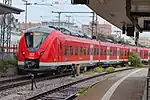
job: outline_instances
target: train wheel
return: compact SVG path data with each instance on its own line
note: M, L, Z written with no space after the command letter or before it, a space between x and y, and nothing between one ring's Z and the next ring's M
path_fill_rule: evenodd
M61 74L65 72L64 71L63 67L57 67L57 72Z

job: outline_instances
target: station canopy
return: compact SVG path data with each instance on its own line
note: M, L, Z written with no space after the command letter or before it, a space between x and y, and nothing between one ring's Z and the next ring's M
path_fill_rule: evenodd
M94 11L100 16L109 22L121 29L122 29L123 24L128 25L132 25L136 27L136 30L140 32L145 31L150 31L150 0L89 0L89 4L87 6L91 8Z
M18 8L12 7L12 6L0 3L0 14L5 14L10 13L21 14L19 13L25 11L23 10Z

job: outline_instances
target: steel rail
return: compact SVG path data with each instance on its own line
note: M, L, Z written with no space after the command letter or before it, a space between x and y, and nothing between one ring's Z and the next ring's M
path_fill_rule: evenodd
M53 89L42 93L29 98L26 100L36 100L41 98L47 95L58 92L59 91L60 91L72 86L73 85L75 85L79 83L84 82L88 80L93 79L97 77L98 77L110 74L117 72L119 72L127 70L133 69L135 68L128 68L124 69L116 70L112 72L107 73L109 72L102 73L94 76L93 76L79 80L75 81L76 82L69 83L65 85L58 87L57 87ZM70 98L74 96L73 94L71 97L70 95ZM69 98L66 99L69 100Z

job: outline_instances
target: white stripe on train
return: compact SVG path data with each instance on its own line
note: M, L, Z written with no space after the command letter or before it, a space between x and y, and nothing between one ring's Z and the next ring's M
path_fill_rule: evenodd
M44 62L40 62L40 66L56 66L65 65L78 64L82 64L89 63L90 65L90 60L85 60L87 61L78 61L64 62L50 62L46 63ZM107 62L105 63L114 62L127 61L129 60L127 59L123 59L125 60L100 60L100 62ZM18 61L18 65L24 65L24 62L22 61ZM93 60L93 63L99 62L99 60Z

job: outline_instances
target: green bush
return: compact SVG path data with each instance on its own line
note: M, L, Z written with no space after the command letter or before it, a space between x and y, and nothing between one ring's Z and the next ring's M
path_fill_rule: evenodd
M104 71L104 67L103 69L100 65L99 67L97 67L93 70L96 70L94 71L100 73Z
M6 72L6 71L8 67L7 66L7 62L3 60L0 60L0 72Z
M17 60L11 60L6 62L9 63L7 64L17 66Z
M122 66L121 65L117 65L117 68L121 68Z
M141 63L136 67L144 67L144 65L145 64Z
M82 74L88 75L90 75L94 74L94 71L90 70L91 71L87 71Z
M140 59L137 55L134 55L131 51L129 54L128 61L131 62L131 66L136 67L140 66L142 63Z
M17 61L16 60L12 60L8 61L0 60L0 72L1 72L5 73L10 66L8 65L17 66Z
M107 68L104 70L107 72L113 72L115 70L114 67L111 66Z
M81 89L80 89L76 95L77 96L81 95L85 95L85 94L90 87L85 87Z

